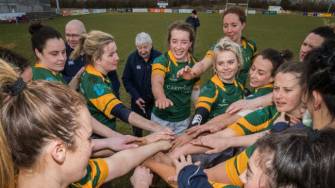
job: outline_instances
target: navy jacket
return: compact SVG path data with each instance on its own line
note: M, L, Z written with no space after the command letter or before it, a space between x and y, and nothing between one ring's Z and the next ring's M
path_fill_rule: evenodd
M145 62L143 58L138 54L137 50L131 53L128 57L124 70L122 80L127 92L130 94L132 99L132 103L135 103L138 98L141 97L147 103L153 103L154 99L151 88L151 78L152 64L155 58L161 55L161 52L158 51L152 48L148 62Z
M187 165L189 166L185 166L180 172L178 176L178 187L181 188L212 188L212 187L208 181L207 175L204 173L203 169L198 166L194 165Z
M189 16L186 20L187 24L188 22L193 28L195 32L200 25L200 21L198 17L196 18L192 16Z
M74 60L70 59L70 56L73 50L67 43L66 45L66 51L67 59L65 64L64 69L62 72L64 80L68 83L69 82L70 82L75 75L82 67L86 65L86 60L84 55L79 56L78 58ZM118 79L117 72L115 71L110 71L107 76L111 81L112 85L112 89L117 97L119 97L119 94L120 82Z

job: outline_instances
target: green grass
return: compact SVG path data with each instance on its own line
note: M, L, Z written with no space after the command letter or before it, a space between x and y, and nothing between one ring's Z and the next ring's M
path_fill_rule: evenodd
M120 60L118 72L120 78L123 71L125 61L129 53L135 49L134 38L136 34L143 31L147 32L152 36L155 48L162 51L166 51L167 43L167 28L169 24L175 20L183 20L189 15L183 14L166 14L144 13L107 13L105 14L100 14L66 17L59 17L52 20L45 21L46 24L54 27L58 30L64 33L64 25L71 19L79 19L84 22L88 30L101 30L110 33L116 38ZM259 50L270 47L277 49L290 49L297 55L302 41L306 35L310 30L327 22L334 22L334 18L327 20L315 17L305 17L297 15L263 16L264 15L249 15L247 26L245 32L245 36L255 41ZM28 32L28 24L14 24L10 25L4 24L0 24L0 29L1 33L0 40L0 46L6 46L11 48L28 58L33 62L34 58L30 44L30 36ZM202 58L208 48L214 44L222 35L222 29L221 16L218 14L199 14L201 25L197 35L195 55L198 59ZM116 179L110 187L130 187L128 177ZM120 122L118 128L123 133L131 134L130 127ZM121 99L127 105L129 105L129 97L122 86L121 91ZM209 78L208 72L202 80Z

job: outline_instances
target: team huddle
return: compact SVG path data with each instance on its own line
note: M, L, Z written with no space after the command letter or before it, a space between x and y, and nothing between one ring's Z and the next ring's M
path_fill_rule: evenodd
M198 61L192 56L196 34L191 25L183 21L174 21L167 30L168 51L161 52L153 48L153 42L149 34L144 32L138 33L135 38L136 50L129 55L122 76L122 82L131 99L131 108L126 107L121 100L119 91L120 85L116 72L119 61L116 41L112 35L95 29L87 33L84 24L78 20L70 20L65 27L65 41L60 33L53 28L39 23L30 25L31 42L36 61L33 66L23 57L8 49L0 48L0 120L0 187L52 187L98 187L135 169L130 181L135 188L148 188L152 184L153 172L172 187L187 188L236 188L240 187L255 188L287 187L294 188L335 188L335 145L334 119L335 115L335 31L331 26L321 26L310 31L302 42L297 63L293 59L293 53L289 50L279 51L270 47L258 52L255 42L242 36L246 23L245 11L237 7L232 7L225 10L222 17L224 37L218 40L207 52L202 60ZM116 131L116 118L132 126L134 135L124 135ZM211 77L200 86L200 77L212 67ZM143 129L150 133L144 137Z

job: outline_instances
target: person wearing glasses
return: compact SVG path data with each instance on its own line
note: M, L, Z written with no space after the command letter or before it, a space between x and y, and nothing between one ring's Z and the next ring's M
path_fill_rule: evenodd
M79 45L82 35L86 33L86 29L85 26L82 21L75 19L73 19L68 22L65 27L66 52L67 59L63 70L62 73L65 81L68 82L74 77L79 70L86 65L86 62L84 54L81 54L78 58L74 59L71 59L70 56L73 50ZM116 71L110 71L107 76L111 80L112 86L111 86L114 93L119 98L119 94L120 82L118 78L117 73Z

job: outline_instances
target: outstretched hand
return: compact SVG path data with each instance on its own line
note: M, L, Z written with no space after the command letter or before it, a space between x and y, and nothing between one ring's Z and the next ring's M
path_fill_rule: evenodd
M230 147L228 140L224 138L211 135L206 135L208 136L202 136L197 139L192 141L191 144L198 146L206 147L210 149L204 153L209 154L210 154L222 152Z
M187 66L183 67L185 68L180 69L177 73L177 78L181 77L186 80L190 80L196 77L196 73L193 71L191 67Z
M162 131L160 132L155 132L148 135L144 137L140 138L140 141L144 144L148 144L156 142L162 140L167 140L169 141L174 139L175 138L173 133L171 133L167 131Z
M153 175L150 170L150 169L147 168L142 166L137 166L139 167L135 168L134 172L130 179L130 181L134 188L149 188L152 183Z
M111 149L115 151L119 151L127 149L135 148L139 146L133 142L137 142L135 141L139 140L139 138L129 135L121 135L123 136L118 136L109 138L110 148Z

